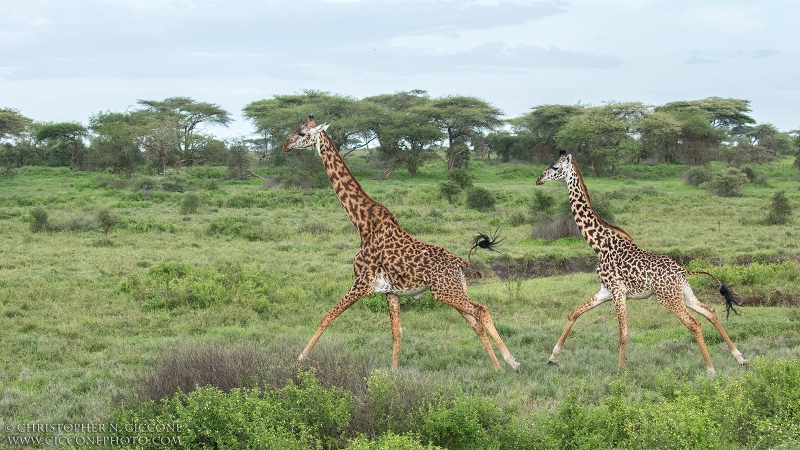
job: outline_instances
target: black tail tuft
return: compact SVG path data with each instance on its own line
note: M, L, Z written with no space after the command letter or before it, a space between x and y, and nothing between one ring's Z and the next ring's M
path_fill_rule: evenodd
M734 306L741 306L738 296L733 292L723 283L720 287L719 293L722 294L725 299L726 305L726 319L729 318L730 312L733 311L737 315L739 315L738 311L736 310Z
M500 238L498 231L499 226L491 236L483 233L478 234L474 239L473 244L473 248L475 246L497 252L495 247L506 238Z

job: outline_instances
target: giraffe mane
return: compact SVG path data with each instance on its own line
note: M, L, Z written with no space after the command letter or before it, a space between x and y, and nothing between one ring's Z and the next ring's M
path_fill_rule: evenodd
M604 226L615 231L621 237L633 243L635 242L632 237L625 231L619 227L611 224L598 215L593 205L587 188L584 182L582 174L576 162L572 161L571 163L576 174L580 187L589 207L599 222Z

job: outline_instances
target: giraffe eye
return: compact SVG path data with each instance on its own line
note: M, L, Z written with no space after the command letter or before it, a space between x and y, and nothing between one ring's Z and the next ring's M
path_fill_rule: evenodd
M298 133L300 137L303 137L307 134L304 132L300 132Z

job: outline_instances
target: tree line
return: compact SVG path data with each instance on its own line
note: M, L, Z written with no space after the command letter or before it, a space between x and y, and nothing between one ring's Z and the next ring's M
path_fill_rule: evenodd
M502 110L477 97L455 95L431 98L426 91L416 90L358 98L312 90L252 102L243 108L243 116L253 124L255 137L220 140L206 130L209 125L227 126L232 120L230 113L219 106L185 97L173 97L162 100L138 100L136 109L123 112L98 112L89 118L87 127L77 122L40 123L11 108L0 108L0 164L5 174L25 165L69 166L73 170L107 170L129 178L137 169L157 173L194 165L239 165L248 164L254 152L268 165L287 164L281 149L282 142L307 115L314 115L318 122L331 122L328 132L345 157L360 148L374 156L386 171L405 170L411 178L425 162L441 158L448 169L467 168L472 158L548 163L559 150L567 150L597 174L616 171L617 164L630 162L704 164L716 159L735 165L799 154L800 130L782 132L769 123L758 124L752 117L749 100L713 97L698 100L676 101L657 106L636 102L610 102L600 106L547 104L537 106L521 116L504 120ZM800 157L795 164L800 169Z

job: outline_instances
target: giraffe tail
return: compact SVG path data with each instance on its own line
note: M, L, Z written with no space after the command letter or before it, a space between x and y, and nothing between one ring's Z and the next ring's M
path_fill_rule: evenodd
M737 316L739 313L734 306L741 306L740 300L739 296L717 278L717 277L710 273L705 271L687 271L687 275L706 275L716 280L720 287L719 290L720 294L724 297L726 304L726 319L729 318L730 312L733 311Z
M471 252L477 247L497 252L496 246L506 238L500 238L498 232L499 226L491 236L487 235L489 234L479 233L473 240L473 244L468 252L467 263L469 263L471 256Z

